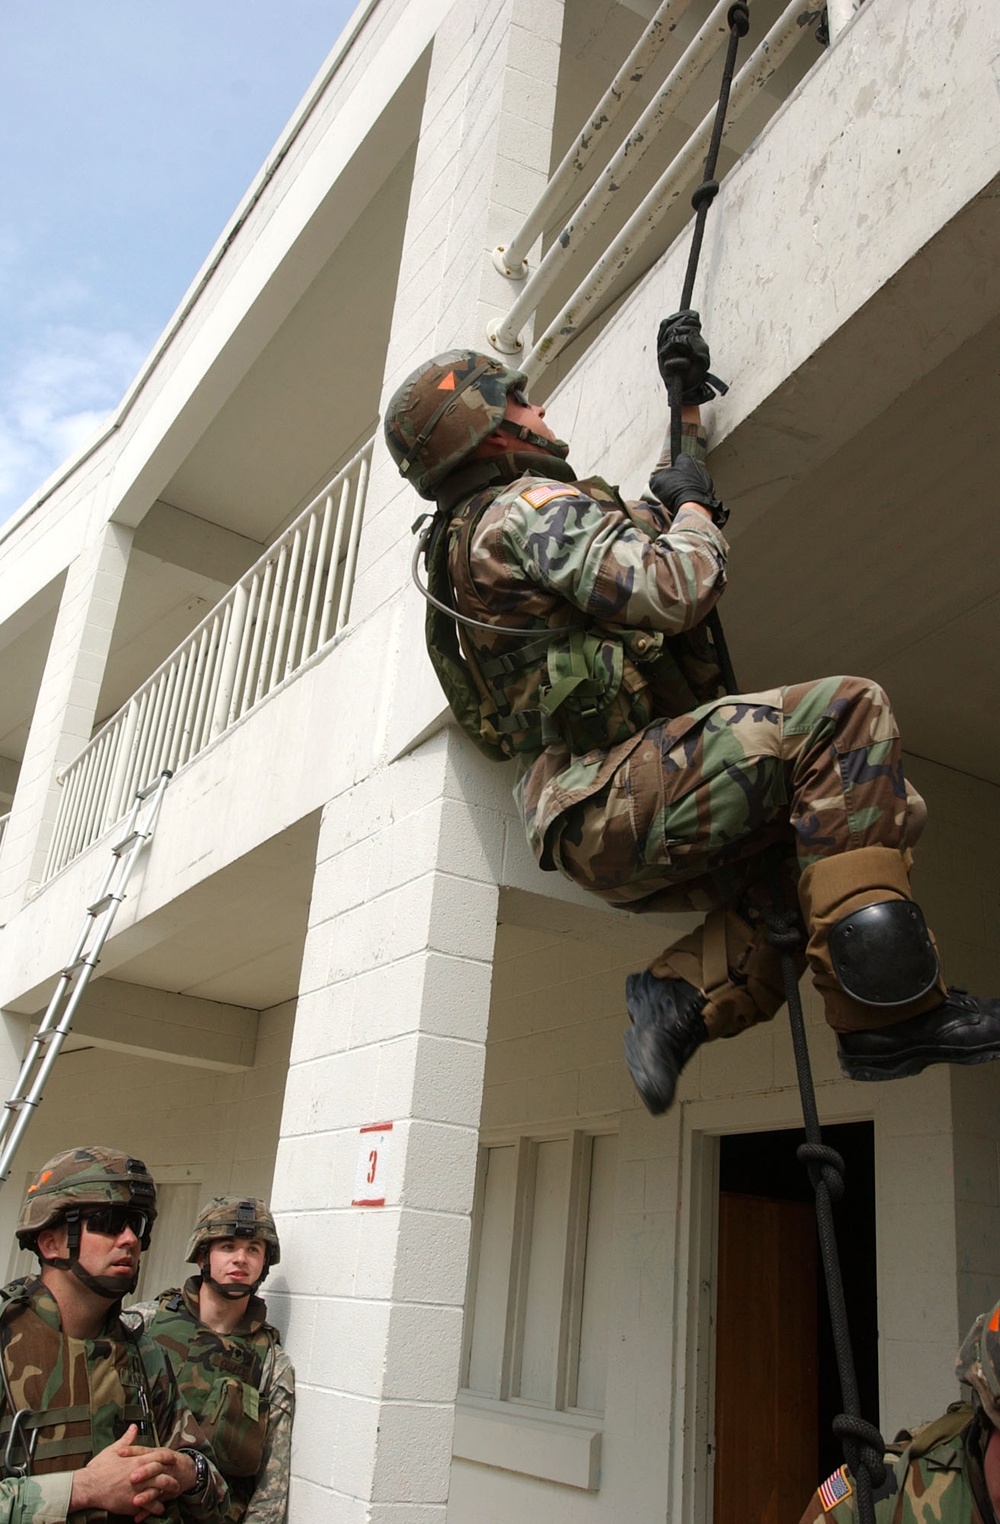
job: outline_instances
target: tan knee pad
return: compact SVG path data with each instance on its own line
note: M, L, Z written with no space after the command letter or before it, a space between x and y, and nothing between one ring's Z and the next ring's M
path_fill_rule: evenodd
M703 1016L710 1039L732 1036L758 1022L771 1019L785 1000L780 953L768 943L765 925L753 926L731 910L711 912L701 927L664 951L650 966L650 972L661 978L683 978L706 994ZM796 954L798 973L805 967L804 955Z
M939 1005L946 991L940 976L935 986L918 999L891 1007L864 1005L842 990L834 972L829 949L829 936L833 927L846 916L869 905L894 900L911 900L909 870L911 861L909 853L881 846L860 848L821 859L805 870L799 882L800 903L809 933L807 956L814 982L823 999L827 1020L834 1030L847 1032L891 1025Z

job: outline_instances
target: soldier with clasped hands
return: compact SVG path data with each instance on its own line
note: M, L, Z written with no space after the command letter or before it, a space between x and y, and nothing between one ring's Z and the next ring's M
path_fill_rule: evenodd
M161 1350L142 1333L131 1330L121 1316L121 1300L136 1287L141 1252L148 1247L156 1210L156 1186L142 1161L117 1150L93 1146L71 1149L50 1159L30 1183L17 1223L18 1243L39 1256L39 1275L10 1283L0 1294L0 1443L4 1465L0 1477L0 1524L59 1524L64 1519L97 1524L117 1516L143 1521L153 1515L209 1524L228 1517L229 1494L205 1438L182 1401Z

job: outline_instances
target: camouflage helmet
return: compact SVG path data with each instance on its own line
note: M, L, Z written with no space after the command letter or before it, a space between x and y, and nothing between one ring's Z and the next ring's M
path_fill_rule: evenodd
M280 1245L273 1217L266 1203L262 1199L233 1196L218 1196L204 1205L198 1215L187 1247L186 1260L199 1265L200 1252L217 1239L256 1238L262 1240L266 1247L265 1265L268 1269L280 1261Z
M82 1206L129 1205L145 1211L150 1225L156 1216L156 1186L143 1161L120 1151L98 1146L87 1146L64 1151L51 1158L39 1171L27 1189L16 1227L16 1236L20 1247L35 1249L38 1232L64 1220L67 1213ZM148 1247L148 1232L144 1235L143 1248Z
M956 1370L959 1380L972 1386L987 1416L994 1427L1000 1428L1000 1302L987 1314L981 1314L976 1320L962 1344L956 1362Z
M504 420L508 392L527 385L525 373L507 368L502 361L470 349L446 351L421 365L408 376L389 401L383 422L387 446L401 473L422 497L434 499L436 487Z

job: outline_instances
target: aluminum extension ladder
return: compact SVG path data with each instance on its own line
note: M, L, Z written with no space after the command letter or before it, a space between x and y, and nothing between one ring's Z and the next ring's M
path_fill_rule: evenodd
M172 774L166 769L155 782L138 791L124 826L124 835L111 847L111 861L94 902L87 907L84 924L70 959L63 970L38 1030L32 1038L10 1099L5 1102L0 1121L0 1185L8 1178L15 1154L35 1108L40 1104L44 1086L65 1039L71 1029L73 1018L112 926L137 859L152 836L164 794Z

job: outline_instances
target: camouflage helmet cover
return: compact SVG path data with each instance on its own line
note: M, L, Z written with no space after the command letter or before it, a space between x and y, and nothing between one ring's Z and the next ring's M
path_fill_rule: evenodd
M266 1244L266 1264L268 1268L280 1262L280 1245L273 1217L266 1203L262 1199L233 1196L218 1196L204 1205L198 1215L187 1247L186 1260L198 1265L200 1252L213 1241L232 1238L259 1238Z
M956 1370L959 1380L972 1386L978 1397L986 1414L994 1426L1000 1429L1000 1302L988 1313L978 1317L963 1342L956 1361Z
M37 1173L27 1190L16 1227L16 1236L21 1248L34 1248L39 1231L59 1223L70 1209L81 1207L124 1204L143 1210L151 1223L156 1217L156 1186L143 1161L120 1151L98 1146L87 1146L64 1151L51 1158Z
M437 356L415 369L395 392L386 409L384 428L388 448L401 472L421 496L433 500L436 488L485 438L500 426L505 414L508 392L527 385L525 373L507 368L502 361L472 350L451 350Z

